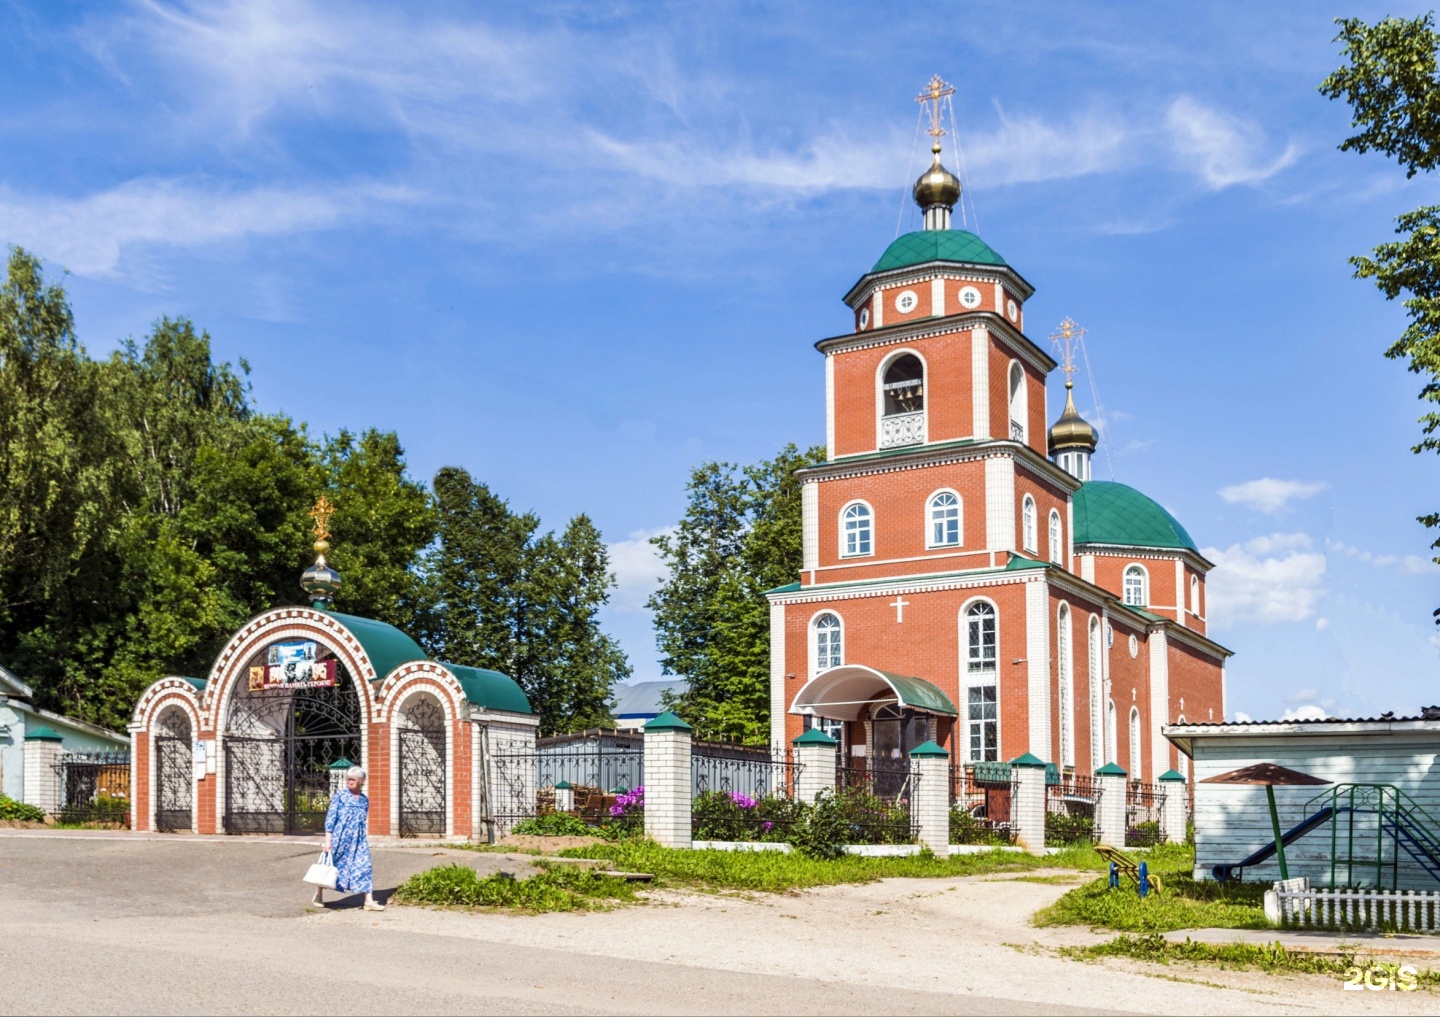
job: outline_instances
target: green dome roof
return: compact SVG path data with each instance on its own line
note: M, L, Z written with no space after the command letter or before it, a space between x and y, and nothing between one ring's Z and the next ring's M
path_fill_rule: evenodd
M1104 481L1087 481L1073 496L1075 544L1099 544L1197 550L1195 543L1182 525L1160 505L1135 489L1119 483Z
M904 234L891 243L874 267L873 272L887 271L934 261L947 261L998 266L1006 266L1007 262L975 234L962 230L925 230Z

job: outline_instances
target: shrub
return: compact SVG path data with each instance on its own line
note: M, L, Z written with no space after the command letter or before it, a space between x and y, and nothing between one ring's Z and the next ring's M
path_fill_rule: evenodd
M1045 842L1047 846L1059 847L1093 839L1093 818L1081 815L1065 815L1047 812L1045 826Z
M17 801L6 796L0 794L0 820L31 822L44 822L45 812L39 807Z
M634 900L635 890L626 880L587 868L570 865L547 868L528 879L518 880L504 873L483 877L467 866L452 863L428 870L411 877L396 890L394 900L401 903L461 907L510 907L533 912L568 911L595 908L604 900Z
M1156 820L1138 823L1133 827L1127 829L1125 837L1126 846L1139 847L1155 845L1161 842L1161 836L1159 824Z
M840 804L834 791L826 790L818 794L813 805L804 807L804 818L792 831L792 844L809 857L816 859L835 859L843 857L848 831Z
M547 836L595 836L598 832L590 827L581 819L573 814L552 812L527 819L517 824L511 832L518 835Z
M704 791L695 797L692 808L695 838L701 840L724 841L757 841L780 842L790 839L794 826L803 820L806 810L803 805L785 796L767 796L756 799L734 791Z
M957 806L951 809L949 815L949 842L955 844L1001 845L1010 843L1010 838L1004 833L991 829L965 809Z

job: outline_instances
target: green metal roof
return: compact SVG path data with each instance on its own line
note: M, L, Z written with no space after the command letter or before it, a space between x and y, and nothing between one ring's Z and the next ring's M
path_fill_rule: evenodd
M891 672L874 669L884 676L896 693L901 705L920 708L936 713L957 716L958 712L952 702L937 686L923 679L900 675Z
M207 685L207 679L184 676L183 680L199 691L203 692Z
M676 714L670 711L666 711L644 724L644 731L689 731L693 728Z
M1016 555L1012 555L1005 567L1004 571L1017 571L1035 569L1044 569L1049 567L1051 563L1031 559Z
M872 272L881 272L936 261L946 261L1007 267L1007 262L975 234L964 230L925 230L904 234L891 243L873 268Z
M63 737L52 729L44 726L28 729L24 739L26 741L63 741Z
M1197 550L1195 543L1183 526L1154 500L1126 485L1108 481L1087 481L1073 494L1074 520L1074 540L1076 544L1104 544L1128 546Z
M468 701L473 705L492 710L528 714L533 712L527 697L517 682L508 676L496 671L442 662L458 679Z
M428 659L424 651L411 637L392 625L375 620L328 611L325 612L345 626L360 643L376 672L376 680L382 679L399 665L414 661L423 661Z

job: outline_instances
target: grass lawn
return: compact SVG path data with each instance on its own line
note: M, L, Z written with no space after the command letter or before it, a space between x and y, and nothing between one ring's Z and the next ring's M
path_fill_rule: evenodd
M591 910L636 900L635 887L627 881L579 866L555 865L521 881L500 873L483 878L467 866L452 863L427 870L411 877L396 890L392 900L398 903L468 908L479 907L500 907L535 913L557 911Z

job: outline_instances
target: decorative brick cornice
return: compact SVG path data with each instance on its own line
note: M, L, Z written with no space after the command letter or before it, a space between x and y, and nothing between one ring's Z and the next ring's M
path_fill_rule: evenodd
M886 580L875 580L872 585L827 584L805 587L798 591L768 595L770 602L785 605L863 599L875 597L973 589L1045 581L1048 571L1037 569L1018 572L988 572L978 575L948 574L936 577L910 576Z
M939 317L926 317L865 331L821 339L814 344L817 350L827 355L886 346L940 336L969 332L978 327L984 327L991 335L996 336L1018 357L1043 374L1047 374L1058 366L1057 362L999 313L986 311L971 311Z

